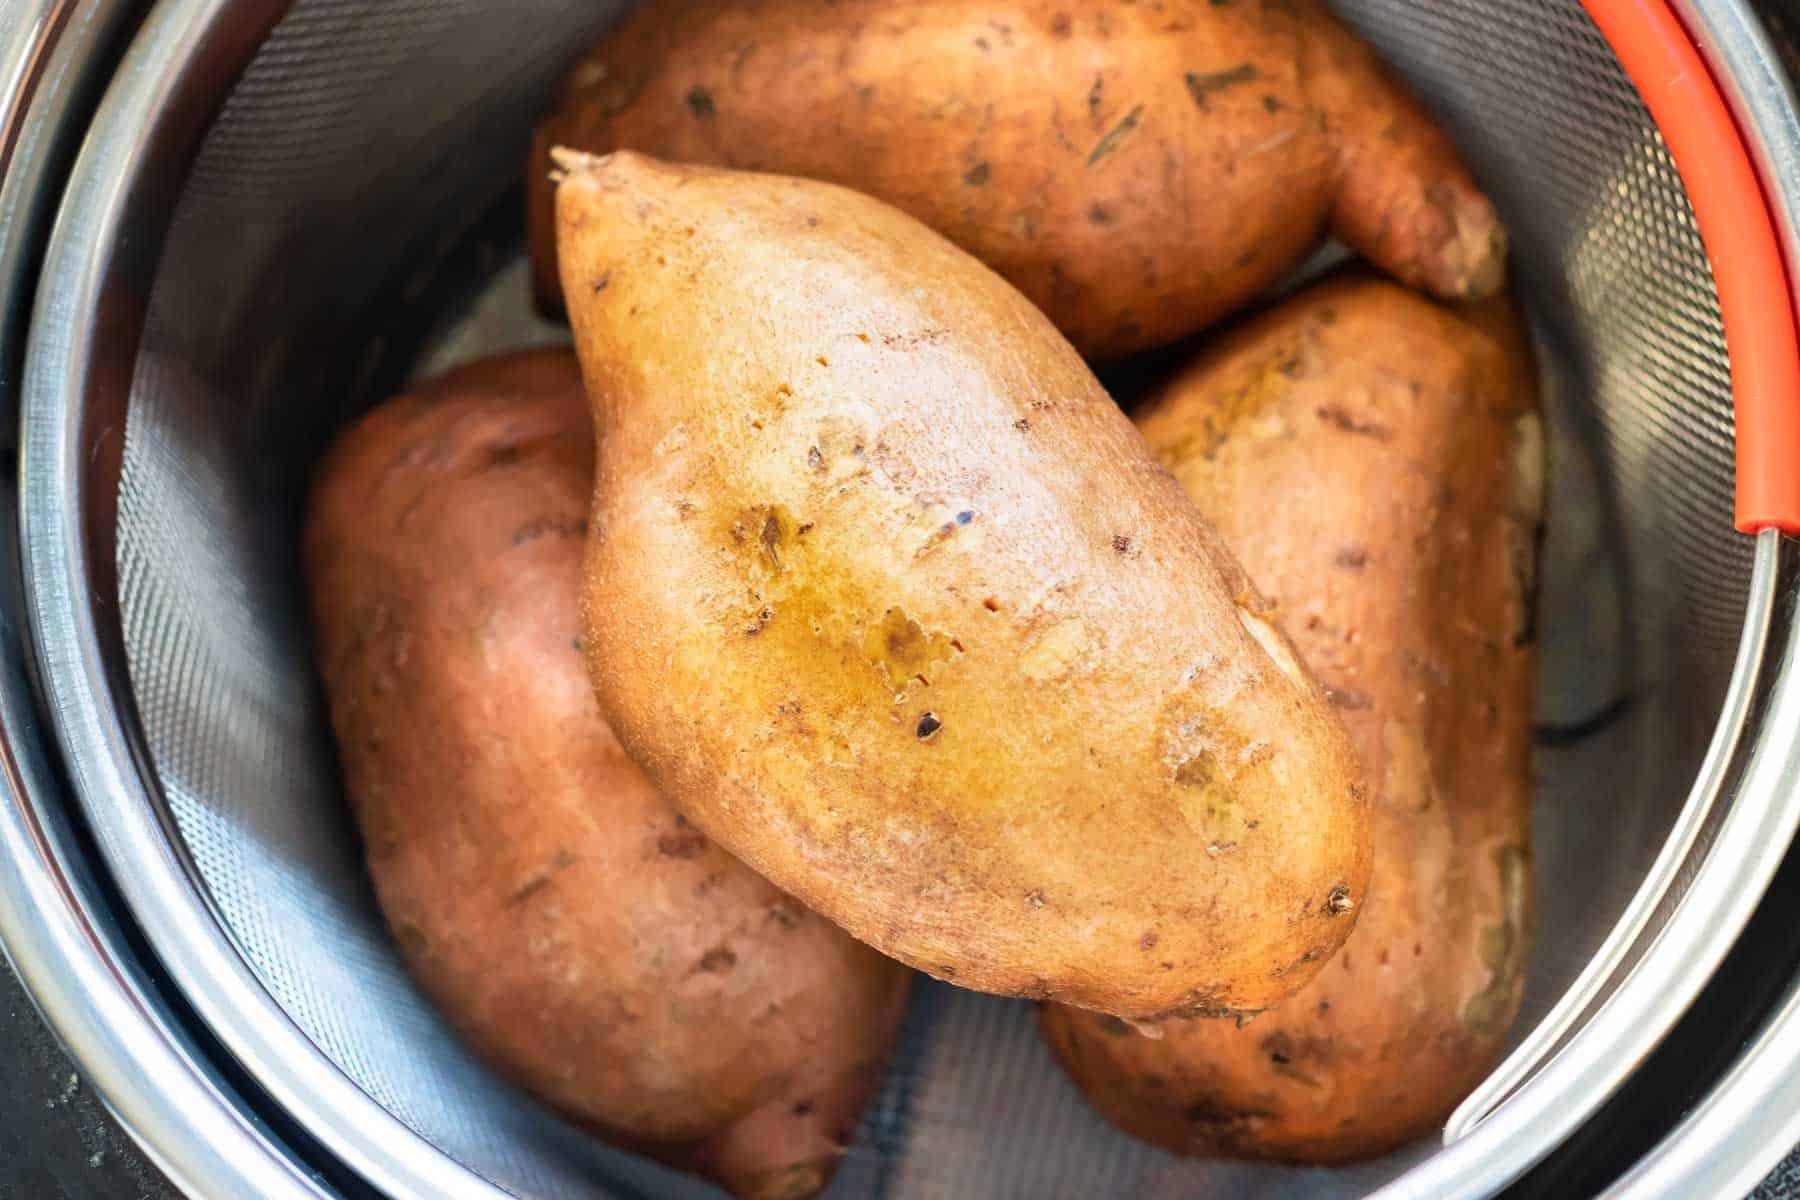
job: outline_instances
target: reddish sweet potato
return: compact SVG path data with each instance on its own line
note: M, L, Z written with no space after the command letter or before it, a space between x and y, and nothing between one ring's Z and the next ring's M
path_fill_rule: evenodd
M1179 338L1239 307L1301 259L1328 228L1401 280L1453 299L1496 291L1503 274L1504 238L1494 213L1431 118L1318 0L1144 0L1011 0L977 5L961 0L658 0L641 6L574 69L557 110L543 124L529 162L530 225L541 300L558 304L549 151L556 144L599 153L627 147L667 158L824 179L868 192L909 212L984 260L1026 293L1087 356L1107 358Z
M1473 324L1389 283L1351 277L1317 287L1226 337L1175 378L1138 419L1145 436L1280 604L1285 628L1328 689L1352 736L1372 791L1375 868L1360 922L1337 957L1299 993L1241 1027L1229 1021L1169 1021L1159 1041L1091 1013L1047 1007L1041 1027L1059 1059L1104 1114L1127 1131L1175 1151L1328 1163L1377 1156L1437 1126L1492 1065L1519 1004L1529 949L1529 727L1533 689L1528 610L1542 474L1530 359L1505 313L1480 313Z
M712 1176L740 1197L801 1197L824 1186L875 1080L901 1011L908 973L800 905L708 841L661 799L602 722L583 663L577 602L594 459L592 425L573 355L557 350L486 360L382 406L346 432L319 469L304 544L321 660L346 776L380 901L409 967L430 997L484 1059L563 1113L611 1138Z

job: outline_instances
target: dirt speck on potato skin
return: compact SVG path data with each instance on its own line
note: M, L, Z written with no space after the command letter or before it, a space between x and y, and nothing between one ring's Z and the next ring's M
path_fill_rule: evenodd
M613 737L594 700L583 660L577 600L593 468L592 425L573 355L560 351L510 355L472 365L378 408L345 432L317 471L303 549L327 696L376 891L409 971L482 1059L568 1117L609 1139L713 1178L740 1197L809 1196L827 1182L842 1151L836 1137L870 1095L900 1013L909 973L830 926L718 848L663 800Z

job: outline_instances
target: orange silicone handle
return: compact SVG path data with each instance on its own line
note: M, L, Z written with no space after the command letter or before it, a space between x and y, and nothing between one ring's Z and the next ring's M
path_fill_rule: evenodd
M1790 534L1800 533L1800 343L1797 339L1795 305L1769 204L1733 116L1690 35L1664 0L1583 0L1584 6L1640 92L1685 185L1710 262L1720 302L1731 368L1736 430L1736 527L1747 534L1774 527Z

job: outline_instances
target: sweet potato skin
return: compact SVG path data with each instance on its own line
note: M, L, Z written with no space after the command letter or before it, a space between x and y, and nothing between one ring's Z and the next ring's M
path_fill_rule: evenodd
M641 6L574 68L557 109L543 123L528 164L529 220L542 302L558 304L549 151L556 144L598 153L626 147L670 159L823 179L869 193L900 207L979 257L1027 294L1089 358L1109 358L1177 339L1236 309L1295 265L1329 228L1406 282L1453 298L1494 291L1503 275L1504 239L1497 218L1440 130L1359 41L1316 0L1161 0L1124 6L1099 0L931 0L897 5L871 0L662 0Z
M1436 1127L1494 1063L1518 1008L1529 951L1529 729L1532 703L1531 574L1543 479L1531 362L1509 313L1481 314L1493 334L1387 282L1353 276L1318 286L1224 337L1168 383L1137 419L1142 432L1279 603L1281 620L1341 711L1371 786L1376 865L1359 925L1337 957L1298 994L1242 1027L1227 1021L1169 1021L1159 1041L1075 1009L1045 1008L1041 1029L1059 1059L1099 1110L1126 1131L1178 1153L1335 1163L1378 1156Z
M585 642L604 710L627 748L691 821L780 885L882 951L966 988L1065 1001L1130 1017L1264 1006L1293 990L1347 935L1368 870L1367 827L1351 750L1320 690L1262 614L1256 589L1064 339L1000 277L902 213L857 192L802 179L664 164L622 151L598 160L570 154L558 201L562 263L578 348L605 437L588 569ZM1224 841L1241 849L1216 863L1205 848Z
M909 972L852 939L721 851L666 804L617 743L598 713L581 655L578 596L593 465L593 432L576 362L566 350L485 359L377 408L343 434L317 472L304 545L321 665L351 798L381 905L412 974L481 1058L562 1113L608 1137L717 1178L740 1197L799 1197L823 1187L874 1083L901 1010Z

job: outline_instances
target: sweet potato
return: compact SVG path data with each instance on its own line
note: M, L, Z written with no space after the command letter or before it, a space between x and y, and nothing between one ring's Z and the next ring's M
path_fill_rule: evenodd
M604 711L626 747L690 820L775 882L887 954L974 990L1051 998L1135 1018L1175 1011L1260 1008L1296 989L1347 936L1368 872L1366 813L1351 749L1324 696L1266 617L1256 588L1069 345L1015 288L913 219L867 196L820 182L658 162L621 151L601 159L566 153L558 203L561 270L603 443L585 596L585 643Z
M1250 1022L1175 1021L1155 1041L1093 1014L1049 1007L1041 1028L1058 1057L1100 1111L1127 1131L1176 1152L1332 1163L1377 1156L1436 1127L1494 1063L1519 1004L1529 949L1529 730L1532 698L1531 575L1543 476L1531 364L1506 314L1487 314L1497 337L1390 283L1352 276L1313 289L1222 339L1174 378L1138 419L1144 435L1279 602L1282 622L1327 687L1357 747L1372 793L1376 866L1358 927L1337 957L1300 993Z
M582 661L577 604L593 466L593 434L575 360L563 350L485 360L379 407L343 435L318 471L304 543L322 669L353 806L380 901L406 963L430 998L484 1060L561 1112L608 1137L712 1176L740 1197L804 1197L824 1186L855 1123L897 1024L909 972L853 940L727 855L668 806L619 746L600 717Z
M893 203L977 255L1018 287L1089 357L1107 358L1180 338L1235 310L1298 263L1328 229L1403 281L1452 299L1494 292L1504 273L1504 233L1446 136L1373 55L1316 0L1015 0L975 5L962 0L660 0L642 5L575 67L529 158L529 221L542 301L557 304L549 148L557 144L598 153L625 147L672 159L812 177L853 187Z

